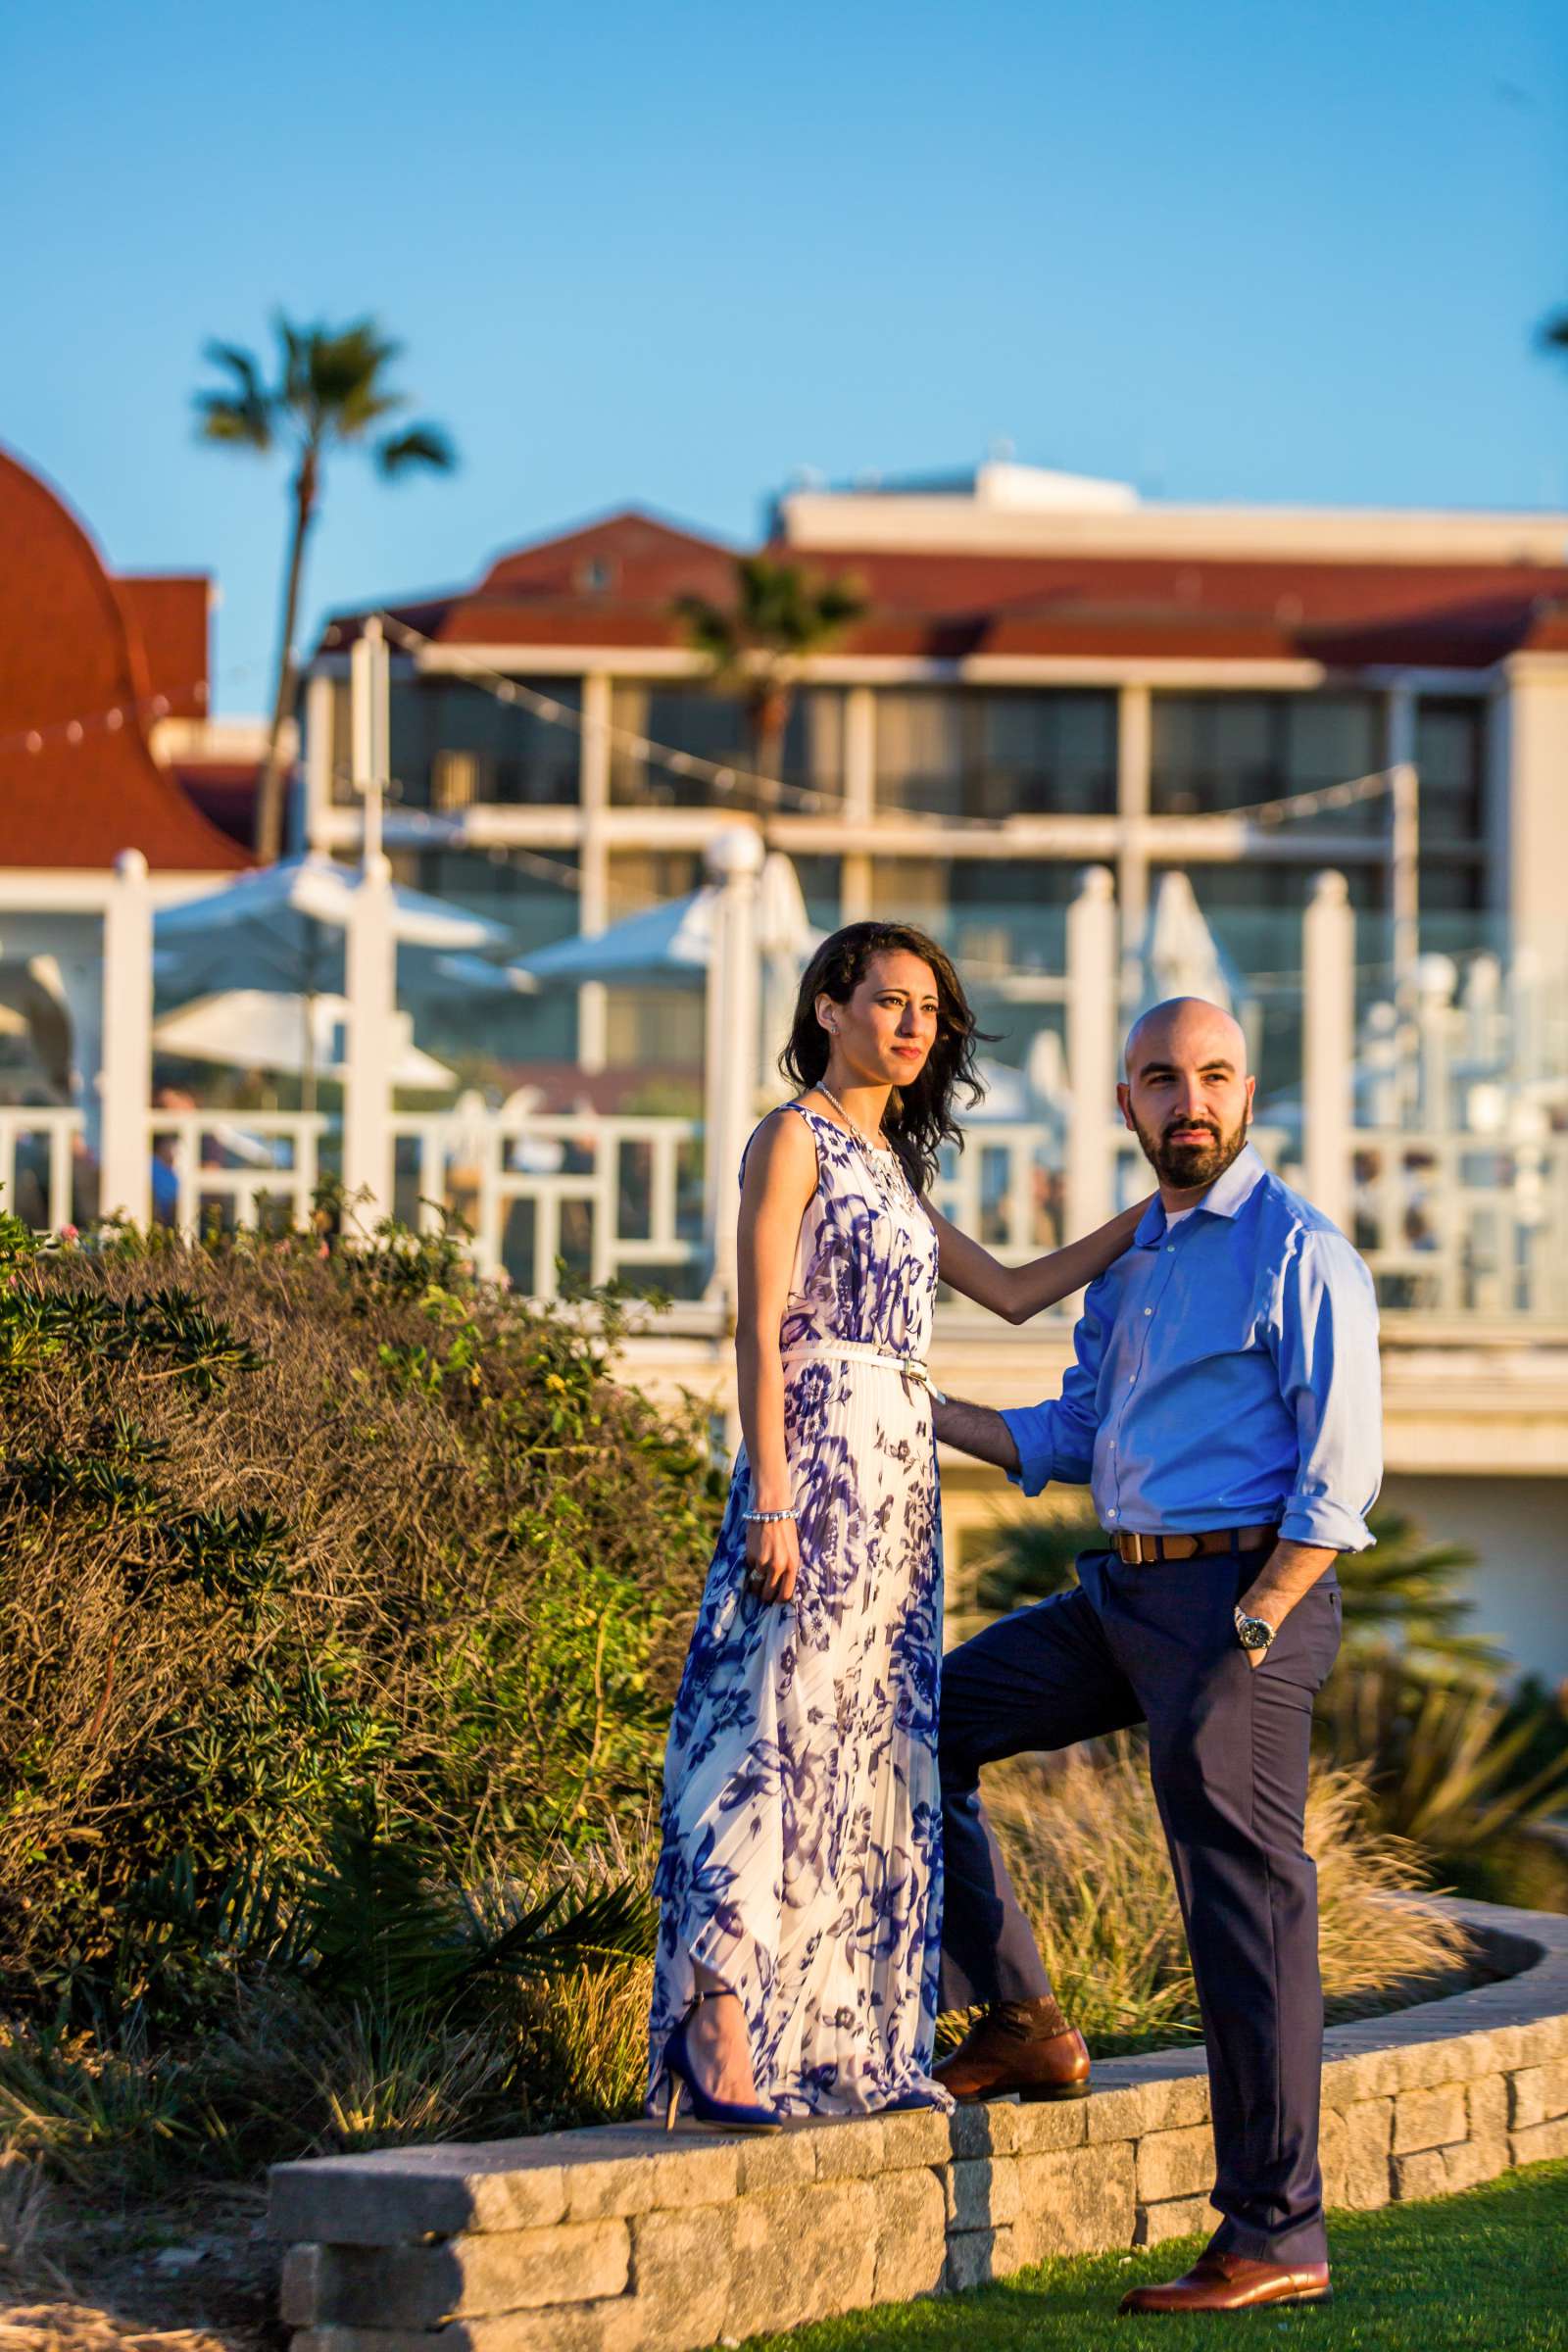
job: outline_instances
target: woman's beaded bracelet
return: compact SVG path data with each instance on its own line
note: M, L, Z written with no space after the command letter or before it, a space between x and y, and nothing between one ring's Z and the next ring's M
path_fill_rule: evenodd
M783 1509L762 1511L751 1510L744 1513L744 1524L768 1524L798 1519L798 1511L793 1507Z

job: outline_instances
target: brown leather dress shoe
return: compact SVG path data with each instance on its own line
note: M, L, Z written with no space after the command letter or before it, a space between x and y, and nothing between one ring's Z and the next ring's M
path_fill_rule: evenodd
M1034 1999L1004 2002L989 2007L956 2051L933 2068L933 2077L960 2102L971 2102L1017 2093L1026 2102L1083 2097L1089 2093L1091 2062L1082 2034L1068 2026L1054 1996Z
M1168 2283L1132 2289L1118 2306L1121 2314L1169 2314L1240 2311L1265 2306L1326 2304L1332 2301L1329 2265L1323 2263L1293 2269L1228 2253L1206 2251L1184 2277Z

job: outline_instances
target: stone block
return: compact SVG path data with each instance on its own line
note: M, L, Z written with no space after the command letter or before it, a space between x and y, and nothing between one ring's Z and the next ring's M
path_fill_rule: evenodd
M1509 2123L1509 2099L1508 2079L1500 2073L1477 2078L1467 2085L1466 2096L1469 2140L1473 2142L1495 2141L1505 2138Z
M1379 2047L1339 2055L1324 2066L1322 2077L1322 2097L1324 2105L1346 2111L1352 2105L1381 2097L1391 2097L1398 2087L1396 2054Z
M1391 2155L1394 2110L1393 2098L1360 2099L1344 2110L1345 2157L1340 2202L1353 2210L1375 2210L1389 2203L1391 2194Z
M979 2158L956 2162L942 2169L940 2177L944 2194L946 2227L953 2231L963 2232L1011 2224L1018 2218L1020 2190L1018 2158Z
M629 2282L630 2238L626 2222L617 2218L515 2232L480 2233L436 2243L382 2247L331 2246L321 2248L314 2272L315 2324L363 2328L434 2328L453 2319L472 2319L618 2296Z
M816 2179L816 2147L813 2127L788 2124L777 2133L748 2135L738 2150L738 2193L743 2196L808 2185Z
M1093 2093L1087 2102L1087 2140L1099 2144L1135 2139L1151 2129L1157 2129L1161 2098L1158 2084L1144 2082Z
M1019 2161L1021 2210L1016 2228L1024 2259L1032 2263L1054 2255L1109 2250L1132 2244L1136 2213L1133 2146L1126 2142L1023 2157Z
M919 2109L902 2113L885 2113L878 2118L882 2138L882 2170L884 2175L944 2165L952 2154L951 2119L947 2112L933 2109Z
M1025 2119L1039 2111L1013 2100L969 2103L956 2108L950 2120L950 2140L953 2157L961 2159L992 2154L1011 2154L1019 2151Z
M282 2264L279 2293L279 2316L284 2326L293 2328L311 2328L319 2317L318 2279L323 2249L315 2243L293 2245L286 2250Z
M1439 2087L1400 2091L1395 2102L1393 2151L1396 2157L1456 2143L1466 2138L1469 2130L1464 2084L1452 2082Z
M1184 2053L1173 2052L1106 2062L1095 2069L1093 2097L1105 2098L1130 2094L1122 2113L1131 2118L1134 2128L1127 2135L1159 2130L1179 2129L1210 2121L1210 2097L1206 2063Z
M1448 2178L1444 2148L1433 2148L1406 2154L1396 2154L1391 2161L1391 2185L1393 2197L1402 2201L1442 2196L1447 2191Z
M811 2126L811 2136L815 2151L816 2180L821 2180L868 2179L880 2175L883 2169L883 2126L880 2118L858 2117Z
M669 2348L710 2346L724 2332L733 2285L735 2222L740 2202L641 2215L632 2224L631 2281L649 2341Z
M1150 2132L1137 2143L1136 2190L1141 2203L1155 2203L1204 2192L1212 2185L1215 2164L1212 2134L1207 2124L1178 2130Z
M946 2258L946 2212L943 2186L935 2170L900 2171L878 2184L876 2194L878 2239L873 2300L878 2303L907 2301L941 2291Z
M672 2135L656 2124L624 2126L604 2133L604 2145L564 2167L565 2218L578 2222L612 2215L629 2218L646 2212L725 2201L736 2194L742 2151L752 2144L747 2137L678 2132Z
M1062 2101L1039 2101L1020 2105L1014 2110L1013 2142L1019 2153L1053 2153L1082 2144L1087 2136L1090 2102L1084 2099Z
M1509 2123L1515 2131L1526 2130L1568 2113L1568 2061L1555 2061L1543 2065L1521 2069L1509 2078Z
M270 2177L269 2234L284 2243L399 2244L429 2235L450 2236L482 2227L519 2228L545 2226L564 2218L565 2179L560 2163L490 2164L474 2162L528 2143L498 2143L495 2150L457 2146L387 2151L371 2156L315 2159L272 2167Z
M437 2332L416 2332L328 2326L295 2332L290 2352L655 2352L654 2340L645 2334L642 2317L632 2299L624 2296L611 2301L518 2313L500 2318L454 2323ZM660 2343L657 2352L700 2352L695 2344L684 2338L680 2346Z
M1348 2133L1343 2115L1336 2110L1324 2110L1320 2117L1319 2155L1325 2206L1344 2206L1348 2165Z
M864 2180L845 2179L738 2201L735 2214L733 2288L722 2333L737 2339L867 2306L874 2291L878 2242L877 2184Z
M944 2284L947 2292L961 2292L1013 2274L1030 2258L1019 2247L1013 2228L1004 2227L954 2234L948 2238Z
M1509 2146L1507 2132L1501 2130L1477 2135L1460 2144L1444 2150L1447 2192L1453 2193L1495 2179L1509 2167Z
M1512 2132L1510 2136L1511 2160L1516 2166L1568 2156L1568 2117L1549 2121Z
M1169 2239L1199 2232L1208 2236L1218 2226L1220 2217L1204 2195L1194 2195L1139 2208L1134 2241L1138 2246L1152 2247Z

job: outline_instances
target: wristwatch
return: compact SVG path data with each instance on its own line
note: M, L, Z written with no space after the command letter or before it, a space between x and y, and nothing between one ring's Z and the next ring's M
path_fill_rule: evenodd
M1235 1622L1238 1640L1243 1648L1250 1651L1266 1650L1276 1637L1276 1629L1264 1619L1246 1615L1238 1604L1235 1610Z

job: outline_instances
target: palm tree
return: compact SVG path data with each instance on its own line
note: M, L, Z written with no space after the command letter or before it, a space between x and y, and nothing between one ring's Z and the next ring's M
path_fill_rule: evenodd
M280 740L295 693L294 644L307 536L318 507L325 459L339 448L369 446L377 470L390 480L417 466L448 471L457 462L448 436L434 424L420 423L371 439L374 428L408 403L388 385L387 374L403 347L382 337L373 319L364 318L335 331L320 324L299 327L279 313L274 321L278 372L270 383L253 354L231 344L210 342L204 356L231 379L224 388L197 392L198 438L269 455L281 447L293 458L292 515L285 571L281 628L269 745L257 802L255 848L266 862L280 853L283 768Z
M763 779L776 783L782 764L784 739L802 662L811 654L822 650L867 610L858 584L847 578L822 583L796 565L760 554L737 558L734 604L723 607L694 593L677 598L673 609L694 648L709 659L714 683L737 691L747 711L755 768Z

